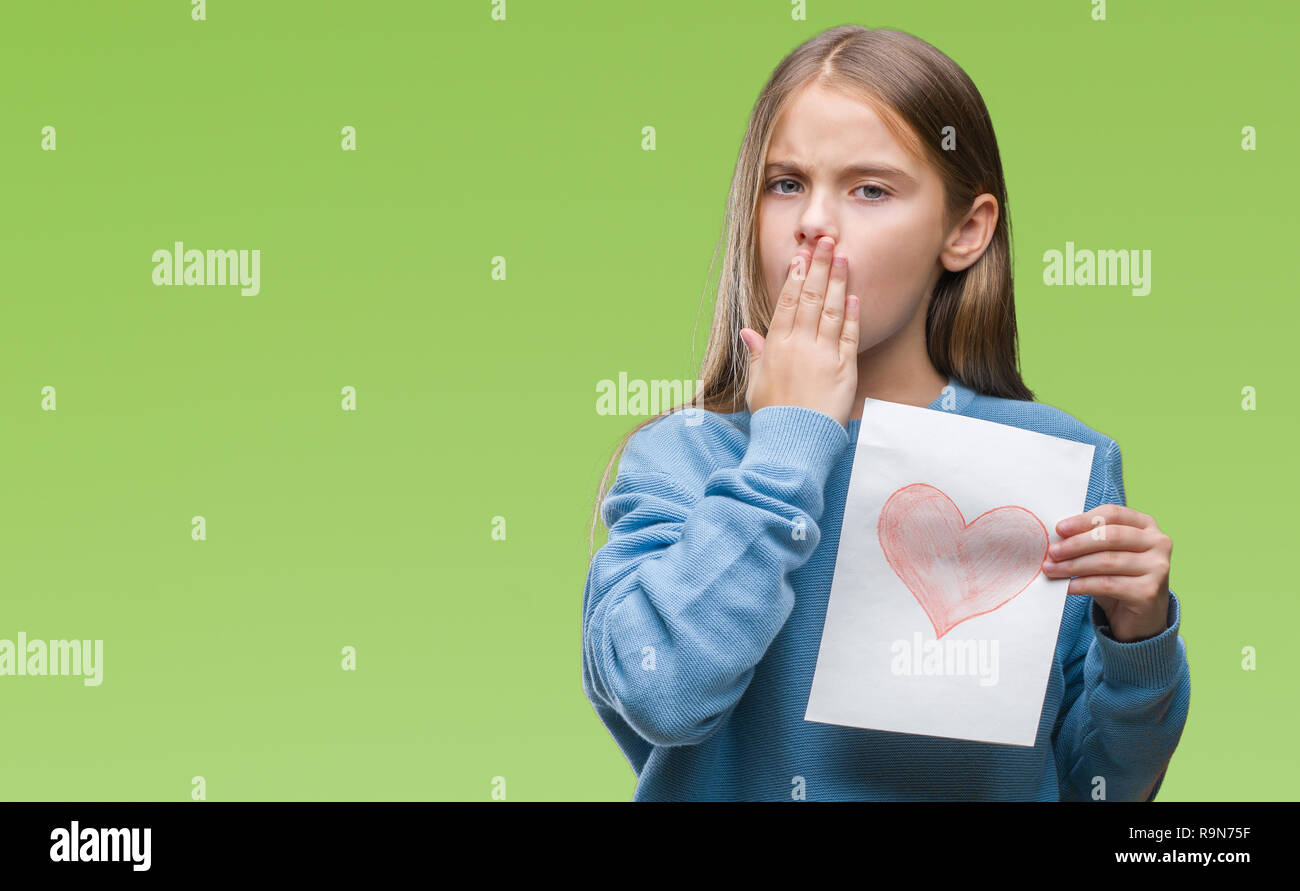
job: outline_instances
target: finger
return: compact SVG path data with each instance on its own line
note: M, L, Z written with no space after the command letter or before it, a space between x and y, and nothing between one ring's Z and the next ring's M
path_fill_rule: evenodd
M810 256L801 251L793 258L788 270L788 274L779 296L768 330L768 337L778 333L782 338L788 336L793 329L795 314L801 288L806 278Z
M1149 533L1145 530L1121 524L1108 524L1108 525L1067 537L1053 543L1048 549L1047 559L1059 562L1081 556L1085 554L1108 550L1129 551L1144 551L1151 547L1152 541Z
M797 301L792 333L803 333L814 340L816 336L828 283L830 264L833 248L833 239L824 236L818 241L809 272Z
M840 256L833 259L831 266L826 296L820 318L817 334L818 340L834 345L838 342L843 326L845 311L845 293L847 278L847 257Z
M859 333L860 318L860 302L856 296L849 295L846 302L845 320L841 331L840 344L842 358L847 362L851 361L856 362Z
M1099 518L1106 524L1122 524L1144 529L1155 527L1154 518L1123 505L1102 504L1087 512L1069 517L1060 521L1056 527L1057 533L1065 537L1103 524L1093 518Z
M740 332L740 336L748 351L748 356L751 361L757 360L761 355L765 342L765 338L753 330L748 328L742 328Z
M1042 567L1044 574L1053 578L1067 578L1077 576L1104 575L1141 576L1150 572L1150 565L1141 553L1129 551L1103 551L1061 561L1046 560Z
M1126 603L1131 606L1143 604L1150 596L1151 583L1135 577L1119 575L1091 575L1077 577L1070 580L1067 587L1067 595L1083 595L1112 598L1121 603Z

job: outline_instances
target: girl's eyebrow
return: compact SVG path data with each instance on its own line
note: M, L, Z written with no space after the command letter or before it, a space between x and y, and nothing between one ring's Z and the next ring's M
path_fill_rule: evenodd
M898 178L914 184L916 179L899 168L882 164L854 164L843 168L840 172L840 177L845 179L860 176L881 176ZM776 172L786 171L796 173L803 173L802 169L794 162L784 161L777 161L766 164L765 175L770 175Z

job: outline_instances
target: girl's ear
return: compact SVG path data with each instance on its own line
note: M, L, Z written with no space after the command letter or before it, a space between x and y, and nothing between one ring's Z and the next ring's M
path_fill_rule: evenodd
M985 251L995 231L999 211L996 198L990 194L985 193L976 197L968 214L954 227L944 244L939 259L946 269L953 272L959 272L974 264Z

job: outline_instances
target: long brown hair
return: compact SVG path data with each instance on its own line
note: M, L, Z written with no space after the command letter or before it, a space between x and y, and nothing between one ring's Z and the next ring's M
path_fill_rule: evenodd
M902 31L846 25L825 30L796 47L774 70L753 107L729 190L724 230L715 249L725 244L713 322L700 373L702 384L690 400L637 424L622 440L606 466L597 492L589 542L589 560L593 554L595 527L613 463L638 429L665 415L688 407L720 413L744 411L750 359L738 333L743 326L765 334L772 314L757 260L757 207L762 194L763 168L773 128L790 101L806 87L820 84L871 104L899 143L938 172L944 185L947 225L956 225L980 193L992 194L999 208L992 240L977 261L960 272L942 271L927 307L926 336L929 359L938 373L954 377L976 392L1020 401L1034 398L1018 371L1017 329L1014 308L1009 213L1001 161L992 123L980 93L965 72L949 56L917 37Z

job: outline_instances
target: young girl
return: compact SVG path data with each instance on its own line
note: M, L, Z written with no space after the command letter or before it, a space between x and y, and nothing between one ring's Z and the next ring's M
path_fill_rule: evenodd
M996 138L982 98L964 71L938 49L907 33L842 26L823 32L798 47L776 68L753 109L728 197L729 238L699 393L688 404L634 428L601 512L610 538L592 559L583 598L583 690L638 776L635 800L1154 799L1186 721L1190 686L1177 598L1168 588L1171 542L1150 516L1126 507L1117 443L1056 408L1036 402L1019 376L1006 195ZM819 649L864 401L868 397L985 419L1097 446L1084 513L1062 521L1042 573L1072 580L1034 747L867 730L803 720ZM1096 517L1105 520L1104 536L1092 535Z

